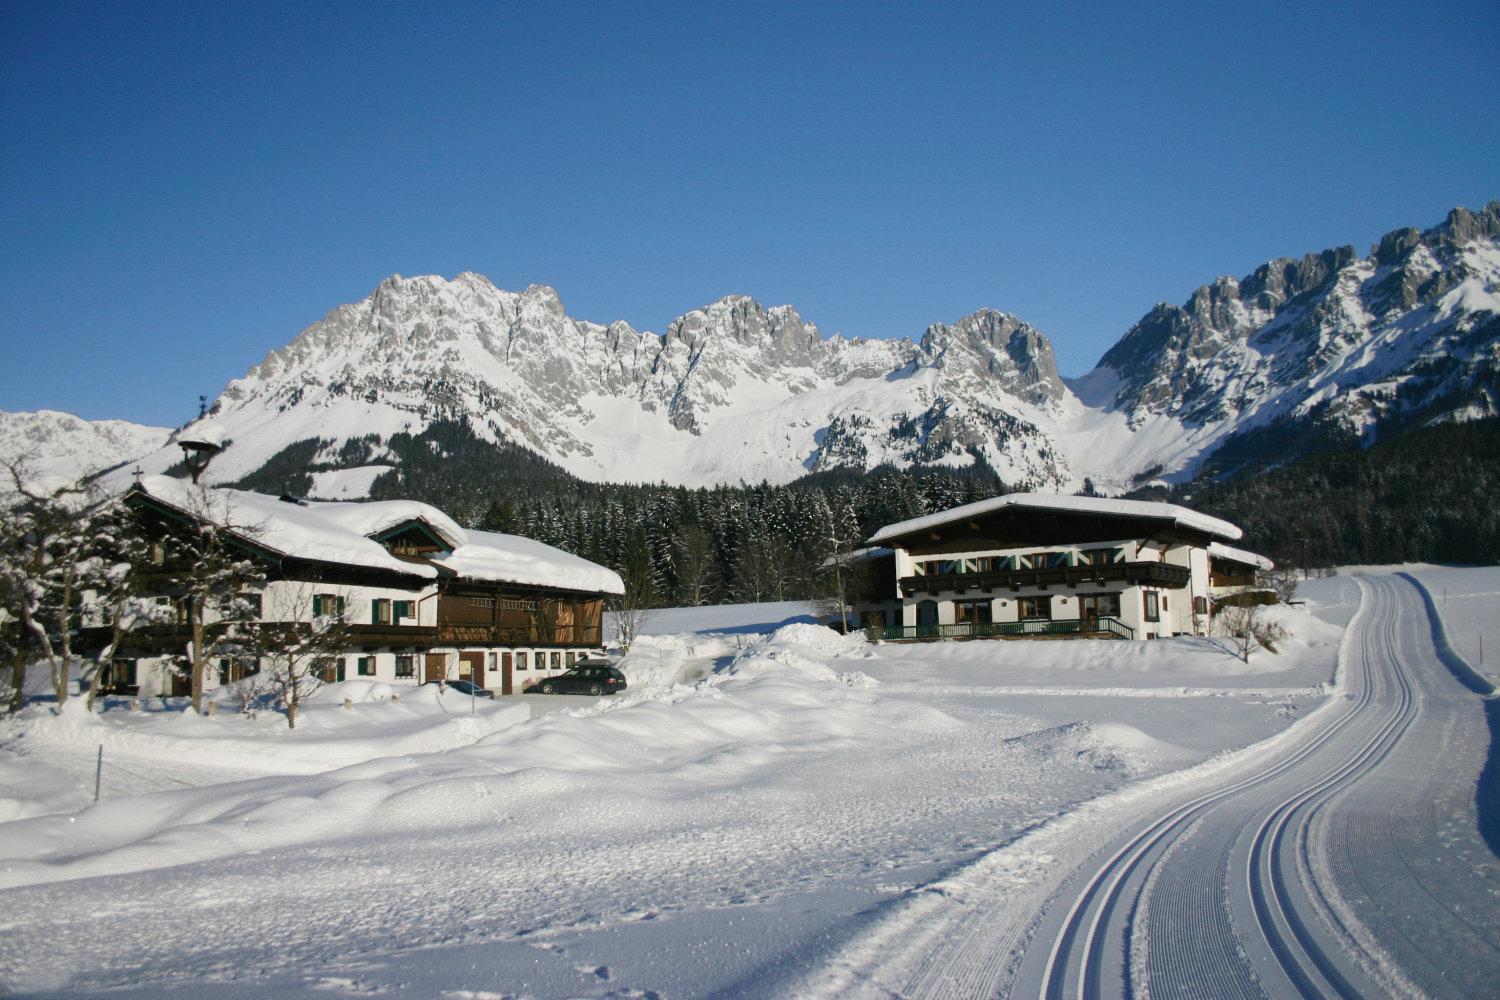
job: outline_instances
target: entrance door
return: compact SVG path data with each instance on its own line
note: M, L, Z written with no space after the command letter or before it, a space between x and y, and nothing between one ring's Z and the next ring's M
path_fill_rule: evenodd
M502 695L509 695L513 693L513 654L507 651L501 654L502 691Z
M447 672L447 655L440 653L430 653L425 656L424 667L424 682L437 681L445 681Z
M917 634L920 638L936 635L938 630L939 613L937 602L933 600L922 600L917 605Z
M1083 594L1079 596L1080 614L1085 630L1097 630L1099 617L1109 617L1118 618L1120 614L1120 606L1119 595L1114 593L1103 593L1101 594Z
M459 675L460 679L467 679L479 687L484 687L484 652L464 652L460 654Z

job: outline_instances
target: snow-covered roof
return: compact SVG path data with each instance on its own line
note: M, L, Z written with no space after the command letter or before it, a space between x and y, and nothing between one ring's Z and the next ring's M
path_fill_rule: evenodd
M455 531L461 539L464 531L434 507L410 501L389 501L369 504L335 503L290 503L265 494L222 488L200 489L185 481L158 475L144 477L138 486L148 495L190 516L206 516L241 529L242 536L265 549L297 558L386 570L433 579L439 574L434 568L396 558L381 544L366 536L415 517L441 521L432 527L443 534L445 528ZM368 512L345 509L366 506L374 509Z
M624 593L623 582L617 573L583 558L523 536L474 530L468 530L466 544L457 547L451 554L434 557L434 561L464 578L555 587L573 590L617 594Z
M1262 570L1269 570L1274 568L1274 563L1264 556L1217 542L1211 542L1208 547L1208 552L1211 558L1225 560L1252 566Z
M225 428L216 422L208 421L202 421L179 432L175 439L177 444L200 444L222 449L228 437Z
M827 557L820 565L822 569L834 566L836 562L846 565L893 556L894 552L892 548L873 546L868 546L851 551L842 557L834 556Z
M1036 493L1016 493L993 498L885 526L876 531L868 541L874 543L980 516L1010 507L1040 509L1074 513L1168 520L1180 527L1196 530L1230 540L1238 540L1242 535L1241 529L1231 523L1174 504L1094 497Z
M603 593L622 593L624 588L618 574L602 566L531 539L513 535L464 529L440 510L428 504L407 500L368 502L288 502L265 494L221 488L201 489L181 480L163 476L146 476L139 487L154 498L188 515L203 514L243 529L242 535L265 549L298 558L393 571L434 580L440 572L428 563L398 559L373 537L414 520L423 522L452 547L451 553L435 555L431 561L464 578Z

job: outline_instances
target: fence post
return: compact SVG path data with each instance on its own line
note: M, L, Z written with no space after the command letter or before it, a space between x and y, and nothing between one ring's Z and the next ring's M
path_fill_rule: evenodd
M101 788L103 747L102 743L98 746L96 769L96 781L93 801L95 805L99 801Z

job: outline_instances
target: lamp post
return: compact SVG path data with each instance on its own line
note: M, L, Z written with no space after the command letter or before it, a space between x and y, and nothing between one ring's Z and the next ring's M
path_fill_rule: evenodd
M184 461L190 473L192 482L196 485L202 473L216 454L223 450L225 435L223 429L216 424L204 423L190 432L181 435L177 442L184 454Z

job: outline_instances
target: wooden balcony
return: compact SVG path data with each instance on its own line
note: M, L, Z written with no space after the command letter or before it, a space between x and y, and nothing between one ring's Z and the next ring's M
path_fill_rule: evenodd
M1082 585L1121 581L1131 585L1148 585L1170 587L1180 587L1189 584L1191 573L1187 567L1152 561L1117 563L1067 567L1033 568L946 575L922 575L902 577L899 584L906 594L974 591L989 592L1004 590L1016 591L1024 587L1043 588L1069 584Z
M542 625L491 625L447 623L436 628L440 642L447 644L503 645L518 646L579 646L596 647L602 644L602 628L597 625L554 625L549 627Z
M351 644L403 646L416 645L429 646L437 642L439 630L434 626L401 625L389 624L348 624L346 628Z

